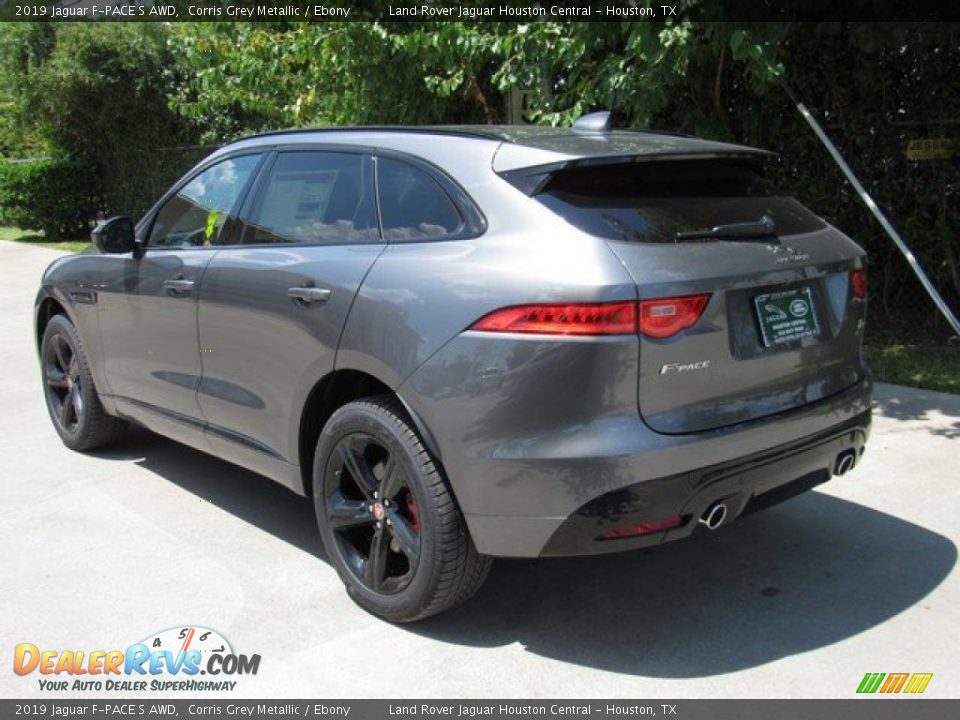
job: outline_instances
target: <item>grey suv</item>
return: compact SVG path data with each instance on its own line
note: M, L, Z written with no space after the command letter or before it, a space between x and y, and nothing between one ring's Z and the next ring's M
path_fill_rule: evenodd
M225 145L189 172L137 223L114 217L94 230L94 249L55 261L45 273L35 307L46 404L65 445L85 451L114 440L129 421L256 471L313 500L325 548L351 596L366 609L392 621L414 621L470 598L482 583L493 558L595 554L650 546L720 526L848 471L860 458L870 427L870 383L860 356L866 300L865 254L853 241L763 179L764 151L682 136L610 130L606 116L588 116L569 129L526 127L361 128L267 133Z

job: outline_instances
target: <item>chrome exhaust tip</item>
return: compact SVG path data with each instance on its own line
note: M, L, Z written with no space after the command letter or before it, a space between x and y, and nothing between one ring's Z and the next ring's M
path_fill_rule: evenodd
M710 530L715 530L723 524L727 516L728 510L726 504L722 502L718 502L710 507L699 520L698 522L706 527Z
M853 469L856 463L856 454L855 450L851 449L840 453L837 457L835 465L835 475L841 476Z

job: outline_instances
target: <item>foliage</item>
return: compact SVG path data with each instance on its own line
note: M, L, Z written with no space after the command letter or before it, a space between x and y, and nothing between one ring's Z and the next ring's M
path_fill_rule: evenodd
M33 121L31 106L34 90L30 81L33 72L46 61L52 50L56 36L56 28L53 24L29 23L6 23L0 35L0 152L22 157L42 155L51 148Z
M89 229L90 209L99 206L102 201L96 179L85 162L74 160L41 160L21 163L0 162L0 223L30 230L41 230L50 239L71 238L84 233Z
M14 226L0 226L0 241L17 242L34 246L44 247L74 253L78 253L88 248L90 244L89 238L77 240L59 240L47 237L41 233L31 232L26 232L21 228Z
M176 79L176 64L167 46L165 28L152 24L137 25L114 23L68 23L60 25L25 24L21 27L4 27L2 50L6 96L16 98L14 126L28 129L41 139L44 147L54 153L86 161L101 179L106 207L91 208L114 213L136 214L144 210L142 179L145 160L153 149L176 144L186 137L185 124L169 107L168 96Z
M103 176L109 210L136 213L201 152L197 149L155 151L182 144L222 142L247 133L290 126L504 122L507 94L522 91L526 121L565 126L585 111L614 107L620 126L669 129L765 147L781 154L770 172L780 185L863 244L871 254L872 332L924 328L942 333L944 328L901 257L853 193L779 85L785 79L814 112L952 304L960 306L957 159L908 163L903 152L909 139L945 136L960 113L960 25L945 23L735 23L684 21L591 23L541 21L526 23L440 22L73 24L7 26L0 34L0 150L34 155L39 150L92 158ZM684 0L683 7L696 9L698 0Z
M960 393L960 347L955 346L933 347L926 345L895 345L881 346L871 345L864 348L865 357L873 375L877 380L944 392Z

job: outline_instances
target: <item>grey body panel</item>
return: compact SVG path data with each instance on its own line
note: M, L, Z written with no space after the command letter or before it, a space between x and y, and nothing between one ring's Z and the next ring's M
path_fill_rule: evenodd
M639 418L631 393L636 388L637 352L630 341L594 343L515 337L510 348L473 333L456 339L418 370L399 390L430 428L444 428L437 438L450 481L480 552L498 556L536 557L562 521L592 498L641 481L682 473L770 448L822 431L852 419L870 408L870 383L866 379L832 397L789 412L712 431L673 436L655 432Z
M735 459L846 423L869 408L869 383L859 355L864 304L849 301L848 271L863 264L861 249L833 228L788 239L803 260L783 262L762 243L649 244L608 241L585 233L496 174L572 163L715 156L760 157L764 151L690 138L634 133L587 136L556 129L458 127L445 129L353 129L275 133L234 142L203 161L199 168L237 151L320 144L408 154L439 168L462 188L482 211L486 229L476 237L338 246L278 245L146 252L143 257L83 255L53 264L40 291L68 306L93 360L98 388L110 407L156 430L267 475L301 493L298 441L304 405L312 389L334 370L364 371L397 392L439 458L480 552L496 555L537 557L565 518L594 497L643 481ZM528 303L625 301L702 292L714 293L702 321L679 337L656 343L636 335L585 338L470 332L473 322L498 308ZM732 338L756 289L804 281L820 286L831 341L774 354L743 354ZM287 297L287 288L310 284L331 290L329 301L303 308ZM191 298L172 298L160 292L163 279L181 274L197 280ZM660 375L663 363L711 358L709 372ZM70 293L83 284L96 286L101 302L80 309Z
M650 426L663 433L695 432L766 416L829 397L855 384L864 374L860 356L865 304L850 299L849 269L861 263L864 253L854 242L830 226L817 232L783 238L783 244L772 245L762 242L722 242L668 245L610 242L635 279L642 299L711 292L711 300L697 326L680 338L661 340L642 337L639 400L641 413ZM762 349L751 298L768 288L813 287L821 336L804 340L799 347ZM660 372L670 363L694 363L709 360L707 368L690 372Z
M122 413L136 417L152 429L175 436L178 440L189 441L204 423L196 392L201 376L201 365L197 334L197 298L207 264L216 250L199 248L190 250L156 249L140 259L130 255L100 256L105 269L97 290L101 349L104 359L104 373L117 406ZM194 283L192 291L174 293L163 286L167 280L182 280ZM207 450L203 438L197 437L192 444Z
M115 411L110 392L110 387L105 374L97 308L98 290L110 274L100 255L88 252L73 256L62 257L52 262L45 272L35 302L35 312L47 301L55 302L64 308L79 333L85 349L93 378L108 412Z

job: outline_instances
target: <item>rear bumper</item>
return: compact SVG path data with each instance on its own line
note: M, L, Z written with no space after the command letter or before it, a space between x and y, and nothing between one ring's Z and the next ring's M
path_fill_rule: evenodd
M871 419L869 410L850 421L815 436L734 461L704 467L693 471L636 483L593 499L570 516L555 530L541 552L542 556L587 555L641 548L683 538L706 528L698 521L716 504L722 503L727 511L723 526L738 517L779 503L829 480L837 472L838 458L851 456L855 464L863 453L869 433ZM681 525L672 529L636 536L600 539L604 532L634 527L670 516L679 516Z
M697 522L707 508L722 499L729 509L725 525L737 517L777 503L832 478L838 455L852 449L858 462L871 431L870 381L866 379L839 395L791 412L730 428L691 436L655 436L656 443L628 455L569 457L564 463L526 460L520 469L512 460L509 481L487 486L487 507L509 505L503 513L464 512L473 539L480 553L502 557L534 557L600 554L650 546L688 536L702 527ZM597 540L604 530L661 519L674 514L681 515L684 523L676 529L632 538ZM566 514L536 513L537 508L553 509L559 502L570 502L575 495L580 499ZM636 428L638 435L650 440L649 428Z
M645 423L636 406L638 340L624 335L586 341L536 336L490 337L483 333L465 332L447 344L396 390L417 418L422 431L431 436L431 450L439 456L477 549L485 555L534 558L545 554L594 553L629 547L630 543L608 542L575 542L567 536L584 507L622 491L652 499L669 497L668 511L642 518L651 521L673 513L693 514L698 492L732 483L757 484L750 497L766 487L754 479L745 463L780 458L798 445L817 445L858 426L863 432L847 441L862 446L869 424L871 381L866 377L841 392L797 408L705 432L671 435L656 432ZM775 467L778 485L802 476L809 469L786 462ZM831 468L833 446L826 446L811 466ZM740 478L717 483L731 474Z

